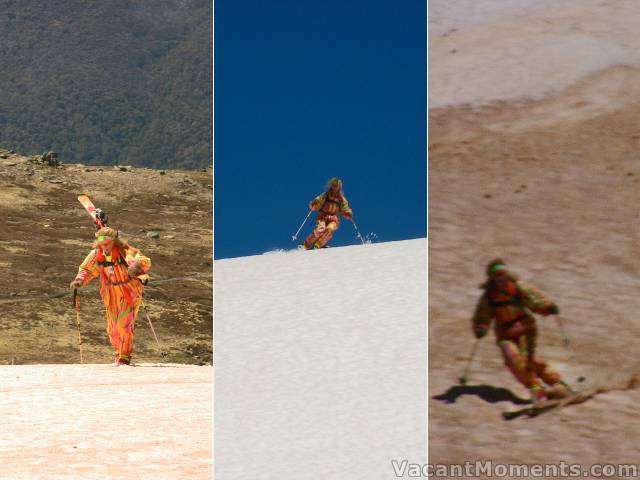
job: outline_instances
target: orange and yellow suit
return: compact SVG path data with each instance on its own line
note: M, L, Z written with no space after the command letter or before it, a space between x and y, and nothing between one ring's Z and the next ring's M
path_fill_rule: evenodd
M334 192L330 190L319 195L310 202L309 207L311 210L319 212L316 220L316 225L313 232L307 238L304 243L304 247L307 249L324 247L331 239L334 233L338 229L340 222L339 214L349 219L353 218L353 214L346 198L342 192Z
M515 280L510 283L511 292L503 292L491 286L487 288L478 302L472 322L476 337L482 337L488 329L492 319L495 319L495 331L497 343L502 353L505 364L519 382L529 389L536 390L540 388L539 379L548 385L554 385L561 380L560 375L551 369L547 363L535 356L535 351L537 336L537 330L535 319L528 311L548 316L553 310L554 304L535 288L519 281Z
M109 257L98 247L90 252L80 266L76 279L82 282L82 286L86 286L95 278L99 276L101 280L100 294L106 311L107 332L111 343L120 359L130 360L133 348L135 320L137 316L141 301L143 289L143 282L148 278L146 274L152 265L150 259L142 254L138 249L128 246L122 251L115 245ZM129 269L135 262L141 275L132 278L129 274Z

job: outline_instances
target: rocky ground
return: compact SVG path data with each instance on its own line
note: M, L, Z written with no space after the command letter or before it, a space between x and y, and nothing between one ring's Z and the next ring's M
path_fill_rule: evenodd
M161 171L142 168L89 166L62 161L58 166L9 151L0 151L0 304L3 310L0 325L0 364L71 363L79 362L76 319L68 286L83 259L90 250L94 231L91 219L77 200L78 195L84 193L90 196L95 204L109 214L111 226L120 229L122 237L152 258L152 278L145 292L146 304L162 348L169 355L161 357L143 311L136 323L135 361L163 361L177 363L212 364L212 171ZM112 351L106 336L102 306L96 283L81 292L81 330L85 363L110 362ZM177 277L190 278L164 282Z
M640 15L640 4L625 1L545 2L554 8L502 12L497 17L448 24L443 17L430 38L430 94L435 106L429 113L429 396L429 463L462 463L482 459L508 463L557 463L563 460L582 464L635 462L640 428L636 421L640 390L636 388L640 366L632 345L640 334L640 296L639 229L640 65L636 61L638 37L632 20ZM588 402L532 419L502 421L500 412L518 407L527 394L504 368L492 334L480 343L467 386L456 385L473 345L470 321L488 260L503 256L519 275L539 287L559 304L576 359L564 345L554 317L540 319L539 355L549 360L574 386L599 386L606 390ZM585 66L579 61L597 58L599 62ZM470 69L453 74L456 64ZM574 62L568 68L564 62L570 56ZM529 61L538 53L540 63ZM588 380L577 384L581 374Z

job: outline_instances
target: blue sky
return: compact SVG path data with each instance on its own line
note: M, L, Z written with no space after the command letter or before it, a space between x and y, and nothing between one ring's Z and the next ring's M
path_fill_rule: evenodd
M344 181L344 191L354 211L356 222L363 235L374 232L379 242L424 237L427 229L426 99L426 1L359 0L314 2L297 0L245 1L220 0L215 2L214 25L215 80L214 84L215 258L224 258L258 254L278 248L296 248L291 238L308 212L308 201L323 191L327 180L336 175ZM358 244L352 225L344 221L330 244L334 246ZM310 221L300 234L301 240L313 229Z

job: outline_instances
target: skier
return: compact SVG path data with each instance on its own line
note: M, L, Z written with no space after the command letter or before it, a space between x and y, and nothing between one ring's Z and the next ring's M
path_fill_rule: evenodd
M495 331L497 343L501 351L506 365L518 381L530 390L534 403L550 398L560 398L568 395L571 391L561 378L546 362L535 356L537 333L536 323L531 311L545 316L559 313L558 306L546 298L540 291L518 280L516 276L507 270L505 262L497 258L488 264L487 271L488 279L481 287L484 291L477 305L472 321L474 333L477 339L486 335L492 319L495 319ZM549 388L545 389L539 384L541 379Z
M102 227L95 234L96 240L91 251L79 267L79 272L70 285L71 289L87 286L95 277L100 276L101 282L100 294L106 311L107 331L111 344L116 351L115 361L116 365L129 365L133 348L134 332L134 326L142 298L143 285L148 279L147 273L151 266L151 261L138 250L130 246L119 238L117 230L107 227Z
M319 212L316 218L316 225L313 231L306 239L304 243L304 248L308 250L321 248L325 247L332 237L334 233L338 228L340 223L339 214L353 222L353 213L342 190L342 181L338 178L334 177L327 182L326 191L313 199L308 205L311 210Z

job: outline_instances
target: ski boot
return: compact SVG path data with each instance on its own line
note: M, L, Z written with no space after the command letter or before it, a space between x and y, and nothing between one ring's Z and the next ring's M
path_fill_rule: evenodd
M534 405L545 401L548 399L547 394L547 392L539 385L534 385L534 386L530 388L531 398L532 402Z
M123 356L119 355L116 355L115 360L115 365L117 366L126 365L130 365L130 357Z
M549 387L546 391L547 397L550 399L560 399L565 398L575 393L564 381L560 381Z

